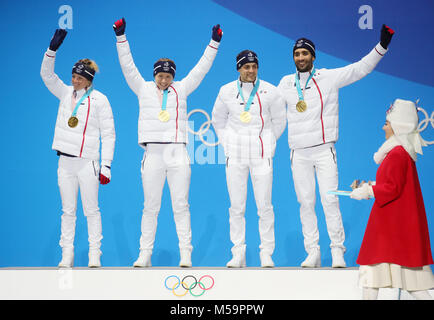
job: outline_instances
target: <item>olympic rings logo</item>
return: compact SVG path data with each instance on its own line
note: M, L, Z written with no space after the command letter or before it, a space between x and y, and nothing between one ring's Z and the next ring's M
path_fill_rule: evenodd
M198 135L203 144L210 147L214 147L218 145L220 141L218 141L214 143L210 143L204 140L203 135L210 129L211 125L211 121L210 117L207 112L201 109L195 109L193 110L192 110L188 113L187 118L188 119L195 113L201 113L206 117L207 121L203 123L200 127L198 131L196 131L192 130L188 125L187 128L188 132L189 132L195 135Z
M210 143L204 140L203 136L210 128L212 123L210 117L207 112L201 109L194 109L189 112L187 116L188 120L192 115L196 113L200 113L204 115L207 120L200 126L198 131L192 130L189 125L187 127L187 131L195 135L198 135L203 144L210 147L214 147L218 145L219 141L214 143ZM418 129L419 133L425 130L430 123L432 128L434 128L434 111L431 113L431 117L426 110L418 106L417 110L423 113L426 118L418 123ZM433 145L434 141L429 141L423 140L429 145ZM417 104L419 100L415 102Z
M197 280L196 276L190 275L185 276L181 279L175 275L171 275L165 278L164 284L166 288L172 292L174 296L178 297L182 297L190 293L191 296L195 297L199 297L203 295L207 291L213 288L215 283L214 278L210 275L204 275Z
M423 113L425 117L426 118L419 122L418 127L418 131L419 133L423 131L427 128L428 124L430 123L432 128L434 128L434 111L432 112L430 117L428 116L428 112L424 109L420 107L417 107L417 110ZM432 141L427 141L422 138L428 145L432 145L434 144L434 140Z

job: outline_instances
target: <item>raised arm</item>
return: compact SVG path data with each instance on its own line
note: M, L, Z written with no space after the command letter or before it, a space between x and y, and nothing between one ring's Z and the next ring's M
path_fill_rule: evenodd
M191 94L200 84L203 79L210 69L216 56L217 52L223 33L221 29L219 24L218 24L212 28L212 38L199 62L195 66L189 73L185 78L180 81L186 92L187 96Z
M383 25L381 32L380 41L367 55L357 62L341 68L330 70L330 72L333 72L336 85L340 88L348 85L354 82L359 80L367 75L372 72L382 58L388 50L388 46L394 33L394 31L387 26Z
M50 45L46 52L45 52L41 67L40 74L42 79L44 83L51 93L52 93L59 99L61 99L67 89L68 86L64 84L54 72L56 52L62 43L65 37L66 37L67 31L62 29L57 29L54 34L51 40Z
M122 18L114 23L113 28L116 34L117 44L116 43L118 54L119 60L121 67L123 73L128 85L136 95L139 95L140 91L145 85L145 81L139 72L137 68L134 63L129 44L126 38L125 32L126 22L124 18Z

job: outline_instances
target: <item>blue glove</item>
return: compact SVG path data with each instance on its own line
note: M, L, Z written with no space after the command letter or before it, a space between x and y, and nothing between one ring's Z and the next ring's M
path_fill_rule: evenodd
M55 51L59 48L67 34L67 31L63 29L56 29L56 30L51 40L49 48L50 50Z
M223 34L222 30L220 29L220 25L218 24L212 28L212 39L217 42L220 42Z
M113 28L117 36L123 35L125 32L126 22L124 18L121 19L117 21L113 24Z

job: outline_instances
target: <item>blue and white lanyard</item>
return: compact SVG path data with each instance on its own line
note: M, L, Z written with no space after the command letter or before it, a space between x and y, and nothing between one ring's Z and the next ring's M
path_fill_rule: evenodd
M244 111L249 111L250 109L251 104L256 93L259 87L260 80L258 79L256 82L256 83L250 94L249 98L246 104L245 105ZM237 80L237 85L238 91L244 103L245 103L245 101L240 84L240 82L241 81Z
M300 84L299 75L298 76L296 72L295 77L295 82L298 94L299 100L304 100L304 99ZM306 82L304 90L305 90L308 85L309 81L312 79L315 72L315 67L313 67L312 71L309 76Z
M93 87L90 87L77 103L75 107L71 116L71 117L75 117L77 113L78 109L79 105L80 106L83 101L84 100L88 97L93 90Z

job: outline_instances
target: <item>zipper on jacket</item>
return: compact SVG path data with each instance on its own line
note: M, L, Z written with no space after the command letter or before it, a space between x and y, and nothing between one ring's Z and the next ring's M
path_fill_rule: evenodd
M325 143L325 134L324 130L323 115L323 101L321 92L318 85L313 77L312 78L316 86L320 96L321 106L321 117L320 115L322 130L323 143Z
M176 95L176 100L177 104L176 109L176 127L175 142L177 142L178 126L178 111L179 105L178 94L174 87L171 85L170 84L170 89L171 87L174 91Z

